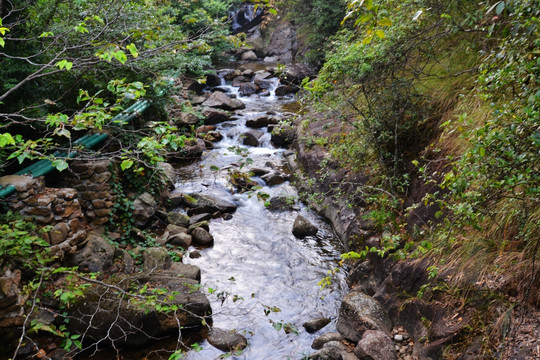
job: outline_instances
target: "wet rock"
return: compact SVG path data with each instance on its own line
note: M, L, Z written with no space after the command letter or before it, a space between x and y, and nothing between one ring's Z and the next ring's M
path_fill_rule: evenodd
M354 351L355 354L358 358L368 360L397 360L397 358L392 339L384 332L375 330L366 330L363 335L362 338L358 343Z
M143 254L143 267L145 271L151 271L170 268L172 261L169 254L168 254L167 250L161 247L150 247L152 248L147 248Z
M212 235L206 230L201 227L196 227L191 233L191 235L193 239L193 243L196 245L207 247L213 246L214 243L214 239Z
M229 69L224 69L220 71L220 74L223 74L224 79L228 81L230 81L234 78L240 76L242 76L242 71L238 69L233 69L235 70Z
M206 75L206 85L210 87L214 87L222 85L221 84L221 79L218 75L214 74L210 74Z
M237 76L239 77L235 77L232 82L232 86L236 87L240 87L243 84L248 83L251 81L250 78L243 76Z
M262 176L261 175L261 179L269 186L273 186L281 184L287 180L285 175L273 172L272 172Z
M97 232L90 232L87 236L87 242L84 248L73 255L69 261L70 264L74 266L78 266L80 271L87 272L97 272L104 273L107 269L111 267L115 252L114 246L113 246Z
M334 332L332 333L328 333L323 335L319 337L314 340L311 346L314 349L322 349L324 345L325 344L329 342L336 341L343 341L345 338L340 333Z
M242 54L240 59L243 61L255 61L258 59L256 53L252 51L247 51Z
M317 318L319 319L314 319L306 322L302 325L306 330L309 333L313 333L320 330L330 323L331 319L327 318Z
M293 210L295 207L295 199L290 198L281 196L279 197L272 197L268 202L267 209L272 210Z
M259 86L251 82L246 82L248 83L244 83L240 84L239 89L239 94L242 96L250 96L257 93L260 89Z
M213 125L224 122L230 120L231 116L229 112L223 110L208 108L203 108L202 112L201 113L205 120L203 122L207 125Z
M193 237L188 234L187 235L187 230L186 228L186 232L179 232L173 235L169 235L168 240L167 238L167 243L173 245L178 246L184 249L188 249L190 245L191 246L192 242L192 238Z
M201 251L196 250L194 250L189 253L189 257L193 259L200 258L202 256L200 252Z
M307 219L300 215L298 215L293 225L292 233L297 237L302 238L306 236L311 236L315 235L318 231L317 227L307 220Z
M220 92L215 92L201 105L214 108L219 108L225 110L236 110L245 108L245 104L241 101L236 99L231 99L226 95Z
M291 85L281 85L277 87L275 91L276 96L285 96L289 94L293 94L298 92L299 91L299 87Z
M251 146L255 147L259 146L259 139L265 134L261 131L257 130L250 130L242 135L243 139L243 144L247 146Z
M217 211L224 212L233 212L237 210L237 205L230 201L213 195L207 194L194 193L187 195L193 200L187 205L192 209L190 209L192 214L213 213Z
M148 221L156 212L157 204L152 195L148 193L143 193L135 200L133 204L134 206L133 215L135 219L135 225L138 227L144 227Z
M285 148L292 144L295 138L295 129L292 125L286 124L282 124L272 129L271 136L271 142L274 146L281 147Z
M390 333L391 323L386 313L379 302L371 297L360 292L351 292L343 298L339 313L339 317L336 328L343 336L351 341L356 342L360 341L364 332L368 330L373 330L382 331L388 334Z
M231 330L228 331L217 328L212 328L209 333L207 340L213 346L223 351L228 352L242 350L247 347L247 339L243 336Z
M172 193L174 194L170 194L168 199L168 204L170 208L175 208L179 206L183 203L183 198L181 193Z
M260 128L265 127L271 124L278 124L279 122L279 118L274 116L263 115L254 119L247 120L246 122L246 126L252 128Z

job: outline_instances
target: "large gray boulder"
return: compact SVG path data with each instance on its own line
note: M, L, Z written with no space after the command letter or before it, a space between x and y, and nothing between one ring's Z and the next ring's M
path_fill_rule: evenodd
M299 238L302 238L306 236L312 236L317 234L318 230L316 226L314 225L308 220L301 215L298 215L294 222L292 231L293 235L294 235Z
M213 246L214 242L214 238L213 237L208 231L201 227L197 227L191 232L191 236L194 244L207 247Z
M250 130L242 135L243 139L243 145L256 147L259 146L259 142L260 138L265 134L261 131L257 130Z
M147 223L150 218L155 214L157 208L157 204L155 200L151 194L147 193L143 193L133 202L134 208L133 215L135 219L135 225L138 227L144 227Z
M211 108L202 108L201 113L204 118L204 123L207 125L213 125L224 122L230 120L231 116L229 112L222 110Z
M340 308L338 321L336 326L338 331L346 338L351 341L356 343L360 341L365 331L370 330L375 330L390 334L391 323L386 313L380 303L371 297L360 292L351 292L344 297Z
M394 349L394 344L391 338L385 332L374 330L368 330L364 332L361 340L360 340L355 348L354 353L358 358L368 360L397 360L396 352Z
M223 351L228 352L242 350L247 347L247 339L243 336L231 330L229 331L224 330L217 328L212 328L209 333L208 338L208 342L215 347Z
M221 92L214 92L202 105L207 107L218 108L225 110L236 110L245 108L245 104L241 101L237 99L232 99L228 97L228 96Z
M73 255L69 261L70 264L74 266L78 266L80 271L87 272L98 272L103 273L112 266L115 250L114 246L112 245L97 232L90 232L87 236L87 242L84 248Z
M189 214L192 215L206 213L213 213L217 211L224 213L230 213L235 212L237 208L236 204L228 200L209 194L193 193L188 195L190 201L187 201L188 205L190 208Z

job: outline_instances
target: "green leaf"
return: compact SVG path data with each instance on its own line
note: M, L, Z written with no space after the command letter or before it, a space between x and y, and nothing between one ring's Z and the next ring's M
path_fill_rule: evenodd
M9 32L9 29L5 27L0 27L0 33L1 35L5 35L6 32Z
M132 160L127 159L127 160L122 161L121 165L120 165L122 170L125 171L127 169L131 168L134 163Z
M136 45L132 43L126 46L126 49L129 50L131 55L135 58L137 58L139 54L137 50Z
M118 50L113 54L114 56L120 63L125 64L126 60L127 62L127 57L125 53L121 50Z
M52 36L54 36L54 33L52 32L43 32L40 36L39 34L39 38L47 37Z
M388 27L392 25L392 23L390 19L386 17L384 18L383 18L378 21L378 25L380 26L384 26Z
M505 7L505 1L502 1L496 6L495 10L497 15L499 15L504 11Z
M211 171L219 171L220 169L220 168L214 165L211 165L210 168Z
M385 38L385 34L384 31L380 30L376 30L375 33L378 37L382 39Z
M7 145L15 145L15 141L11 134L9 133L3 133L5 134L0 134L0 148L4 147Z
M270 13L274 15L277 15L277 10L273 8L269 8L268 11Z
M4 39L0 37L0 46L4 47L5 43Z
M52 166L55 167L58 171L62 171L68 168L68 163L65 161L61 159L57 159L52 162Z

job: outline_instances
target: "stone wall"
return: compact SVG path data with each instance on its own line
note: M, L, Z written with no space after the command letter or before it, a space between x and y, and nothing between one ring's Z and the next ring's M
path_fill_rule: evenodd
M116 199L111 187L110 181L113 175L109 170L110 160L104 160L82 161L75 160L70 165L69 173L63 174L62 181L63 185L69 185L77 191L77 196L81 204L82 210L90 225L102 225L108 222Z

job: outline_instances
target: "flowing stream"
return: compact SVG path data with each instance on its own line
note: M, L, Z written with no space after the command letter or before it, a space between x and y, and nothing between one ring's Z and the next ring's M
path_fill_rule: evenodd
M257 177L252 178L264 186L259 191L274 196L284 196L294 203L292 210L270 211L265 207L264 200L257 199L256 192L234 193L228 180L229 170L239 167L249 161L254 162L242 168L242 172L252 167L284 169L283 149L274 148L270 143L270 134L262 127L265 132L258 147L242 146L242 134L249 130L245 125L247 120L272 112L279 113L294 102L294 97L276 97L274 91L279 81L273 78L269 97L240 97L238 89L223 82L221 87L234 94L246 104L246 109L236 112L236 119L217 125L224 138L198 162L180 169L181 174L175 192L190 193L202 192L233 201L238 204L238 208L230 220L216 219L210 220L210 231L215 240L214 246L200 251L201 257L195 258L184 257L184 261L200 267L202 271L202 284L209 294L213 312L213 327L229 330L234 329L248 339L248 347L239 355L232 355L230 359L301 359L313 352L310 345L320 333L334 331L341 299L346 287L343 273L338 273L331 284L323 289L317 283L339 264L340 243L328 225L299 202L297 190L288 182L269 187ZM292 227L297 214L301 214L319 227L317 235L299 239L292 235ZM205 342L201 344L202 350L188 352L188 359L216 359L224 353ZM308 334L302 326L305 321L327 316L333 320L327 327L315 334Z

